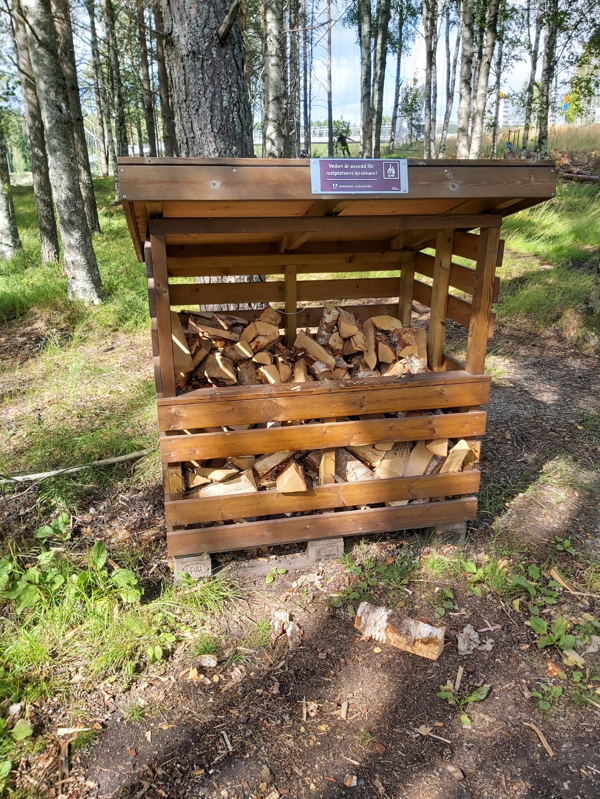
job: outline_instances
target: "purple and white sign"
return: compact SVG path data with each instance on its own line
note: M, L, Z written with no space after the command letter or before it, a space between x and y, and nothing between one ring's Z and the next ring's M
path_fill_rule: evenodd
M393 194L408 193L408 172L406 159L311 159L311 185L313 194L356 194L360 193L383 194Z

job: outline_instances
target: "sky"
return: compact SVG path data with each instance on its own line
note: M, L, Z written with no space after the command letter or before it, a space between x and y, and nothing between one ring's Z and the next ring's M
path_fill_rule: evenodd
M360 119L360 53L355 29L345 26L340 18L332 27L332 95L334 120L341 118L357 125ZM325 119L327 115L327 96L326 91L327 69L327 46L326 27L315 30L315 43L323 37L314 49L312 92L312 120ZM410 51L402 60L401 75L404 81L412 79L412 75L416 73L417 79L422 82L425 64L424 50L422 37L418 36ZM501 90L506 93L520 90L529 77L529 63L516 60L502 78ZM396 55L388 52L384 93L384 116L391 116L393 104L396 67ZM442 123L445 110L445 69L444 34L439 39L437 59L438 69L438 121ZM458 101L458 83L457 79L455 99L451 120L456 121ZM316 23L324 21L320 17ZM452 36L451 47L455 43ZM334 11L333 20L337 16Z

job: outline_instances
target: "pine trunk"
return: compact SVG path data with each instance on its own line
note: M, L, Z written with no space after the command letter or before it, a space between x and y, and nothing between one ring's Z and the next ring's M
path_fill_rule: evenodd
M176 141L168 75L164 53L164 27L162 11L160 5L160 0L154 0L153 10L156 32L156 52L157 72L162 128L162 137L165 157L172 157L179 154Z
M285 153L284 124L284 85L282 65L283 20L282 5L278 0L266 0L264 4L265 25L264 58L264 118L265 140L265 157L283 158Z
M496 42L498 15L500 0L490 0L486 18L485 40L481 55L480 62L476 95L472 116L472 134L469 158L476 161L480 156L487 100L490 69Z
M86 6L90 20L90 45L92 53L92 69L97 120L100 134L100 164L101 176L104 178L108 177L109 171L106 123L109 122L109 118L102 94L101 85L103 78L101 71L101 65L95 23L95 17L94 0L86 0Z
M536 16L536 23L533 44L530 51L531 64L530 75L526 93L522 149L521 156L524 161L527 157L528 144L532 114L535 83L537 69L539 45L541 33L542 13L542 4L540 3ZM528 7L528 16L529 14L529 5Z
M395 145L396 135L396 127L398 119L398 115L400 96L400 91L402 82L401 77L401 65L403 46L404 7L404 0L399 0L398 7L398 34L396 60L396 70L393 108L391 122L390 138L388 145L388 152L393 153Z
M41 264L58 262L60 257L59 242L50 181L43 123L31 64L27 39L27 30L23 18L19 12L17 0L13 0L12 9L14 32L19 74L24 104L24 109L32 172L34 199L38 221L41 245Z
M460 84L460 92L458 112L457 143L457 158L467 159L469 155L469 148L468 133L470 110L473 51L473 24L474 0L462 0L461 17L461 36L462 42Z
M100 233L100 227L85 133L76 66L73 36L68 0L52 0L52 9L58 44L59 56L66 83L73 128L74 142L82 196L89 228L92 233Z
M383 114L383 98L387 55L388 37L388 31L391 13L391 0L378 0L377 25L375 48L373 90L373 128L372 133L373 149L373 158L379 158L381 151L381 129Z
M103 5L105 21L106 38L109 57L109 64L113 91L116 137L116 150L118 156L128 156L128 143L125 108L123 94L123 87L120 66L120 56L115 27L115 14L112 0L103 0Z
M11 260L22 248L17 226L12 194L12 190L7 159L7 149L2 112L0 110L0 259Z
M371 45L372 31L371 4L370 0L358 0L358 25L361 59L361 149L363 158L368 158L372 156L372 121L371 98Z
M546 8L546 22L540 91L538 119L538 132L534 155L534 160L543 160L548 158L548 132L549 116L551 104L550 93L556 65L556 47L558 27L558 0L548 0Z
M439 157L444 159L446 151L448 128L453 105L455 90L458 55L460 47L461 32L459 27L457 32L452 63L450 61L450 16L448 11L446 21L446 106L440 142Z
M149 147L149 157L157 157L155 122L151 88L146 35L146 28L144 16L144 8L142 0L136 0L136 4L138 25L138 34L140 49L140 55L142 79L144 104L144 114Z
M303 112L304 134L304 149L308 157L310 157L311 151L311 137L310 124L309 101L309 92L308 77L309 73L308 50L308 22L306 6L306 0L302 0L303 37L302 35L303 47Z
M331 0L327 0L327 107L328 129L328 155L331 159L334 154L333 129L332 92L332 32L331 9Z
M102 291L101 280L84 209L78 174L72 122L66 83L61 67L56 36L49 0L21 0L20 8L27 23L29 51L45 130L50 180L57 211L64 253L65 269L68 280L69 299L99 303Z

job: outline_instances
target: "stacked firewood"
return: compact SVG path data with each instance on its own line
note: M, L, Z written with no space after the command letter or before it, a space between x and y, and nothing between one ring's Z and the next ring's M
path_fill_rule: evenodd
M172 312L173 343L177 388L186 391L204 387L221 386L270 384L383 377L399 377L427 372L426 337L424 328L403 327L399 320L389 315L374 316L363 323L355 318L350 310L329 303L324 309L318 329L314 335L308 329L298 332L293 348L288 349L280 341L281 314L268 305L253 323L234 315L220 313Z

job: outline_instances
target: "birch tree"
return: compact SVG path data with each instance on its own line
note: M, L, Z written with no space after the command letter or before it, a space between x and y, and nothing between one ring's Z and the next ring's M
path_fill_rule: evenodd
M500 0L490 0L487 8L484 44L480 59L475 99L472 114L472 127L471 144L469 154L470 159L478 159L480 156L486 106L488 95L489 76L497 35L497 25Z
M460 91L458 111L457 142L457 158L469 158L469 143L468 139L471 96L472 64L473 60L473 28L474 0L462 0L461 13L461 29L460 33L462 42L460 79Z
M540 82L538 120L538 131L535 146L534 159L546 159L548 155L548 120L551 102L551 90L556 64L556 50L559 20L559 0L546 0L544 30L544 40L542 70Z
M7 150L3 116L0 109L0 259L11 260L21 249L21 243L16 222L7 157Z
M358 30L360 50L361 70L361 153L363 158L368 158L372 156L372 120L371 97L371 79L372 73L371 50L372 28L371 0L358 0L357 4L358 22Z
M263 74L264 90L264 111L263 132L265 143L265 157L283 158L285 153L284 124L284 96L285 92L282 65L283 11L282 4L277 0L265 0L264 7L264 70Z
M525 20L529 46L530 68L530 74L526 89L525 100L523 136L521 155L521 159L525 160L527 157L528 146L533 104L535 84L537 70L539 46L541 33L543 10L542 0L538 0L536 8L535 0L527 0L526 13ZM531 38L531 14L535 12L535 28L533 40Z
M103 290L85 211L80 187L70 108L65 78L61 67L51 9L49 0L21 0L16 10L27 23L27 35L30 55L45 132L50 179L57 212L64 253L65 271L67 275L69 298L98 304Z
M391 14L391 0L378 0L377 6L374 63L372 106L373 127L372 132L372 153L374 158L380 158L381 142L381 129L383 114L383 102L388 40L388 31Z
M461 40L461 35L460 26L457 30L453 53L451 58L450 35L452 26L451 15L451 8L449 4L446 9L445 18L445 43L446 65L446 94L445 111L441 134L439 151L438 156L444 159L447 145L447 137L451 113L453 108L456 80L457 66Z
M49 173L43 122L28 48L26 24L18 12L17 1L13 0L12 13L17 63L21 87L31 163L34 198L40 236L42 264L58 262L60 256L57 225L54 210Z
M392 109L390 136L388 146L388 152L393 153L395 145L396 128L397 124L400 99L400 91L402 82L401 77L401 66L404 44L405 0L398 0L395 11L397 15L397 36L395 44L396 54L396 70L394 92L393 111Z

